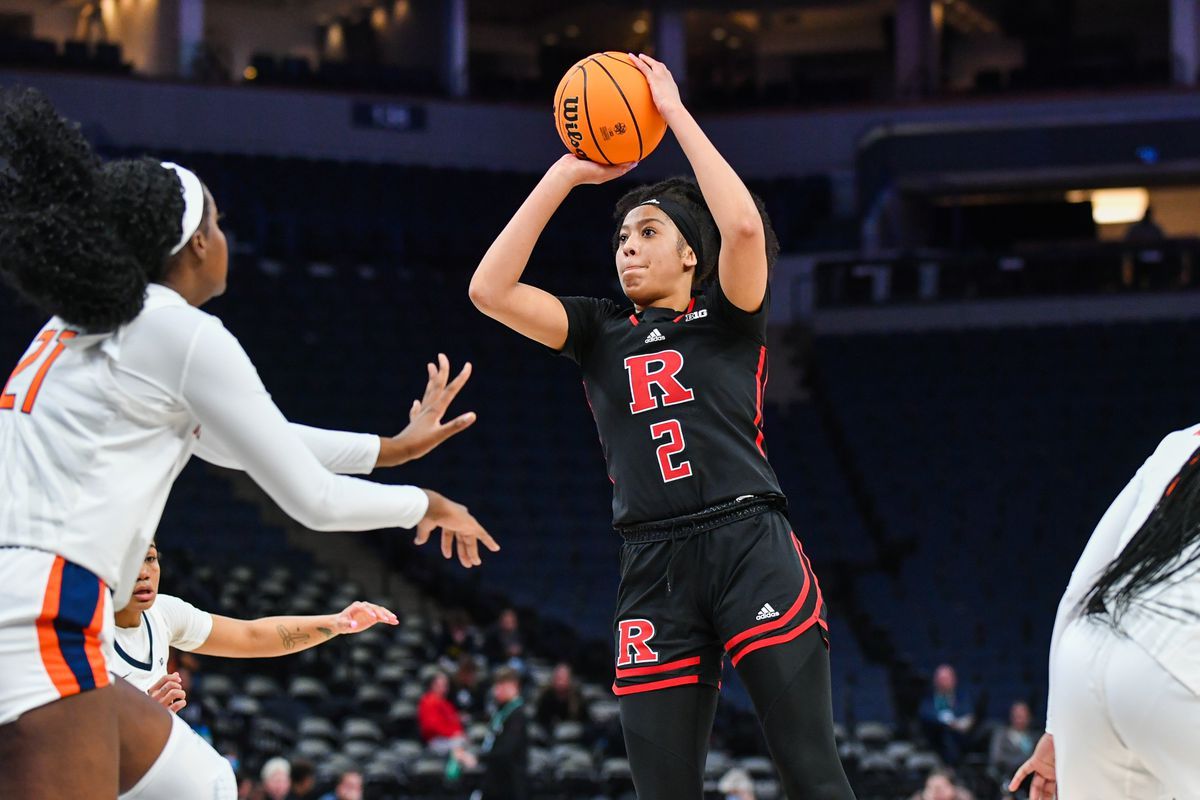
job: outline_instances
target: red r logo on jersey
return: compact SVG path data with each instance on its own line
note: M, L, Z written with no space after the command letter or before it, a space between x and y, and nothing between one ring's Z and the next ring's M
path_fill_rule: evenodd
M653 663L658 662L659 654L648 646L648 642L656 633L653 623L645 619L619 620L618 625L619 638L617 667L625 667L636 664Z
M675 350L666 350L656 353L627 357L623 362L629 378L632 401L630 405L631 413L636 414L655 409L659 404L659 397L652 392L652 386L657 386L661 394L661 404L667 406L688 402L694 399L694 392L681 384L677 377L684 364L683 355Z

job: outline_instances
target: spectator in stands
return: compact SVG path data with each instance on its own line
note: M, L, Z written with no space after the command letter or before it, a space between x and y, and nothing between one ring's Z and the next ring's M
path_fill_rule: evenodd
M923 729L931 744L947 764L956 765L975 722L970 699L965 691L959 688L955 669L950 664L941 664L935 671L932 684L932 694L921 704L920 715Z
M946 769L935 769L928 775L923 789L912 796L910 800L974 800L972 793L956 783L953 771Z
M319 800L363 800L363 781L362 774L355 770L349 770L341 773L332 792L326 794Z
M1008 726L997 728L993 734L989 751L989 765L993 774L1006 780L1032 755L1038 737L1031 726L1032 717L1029 705L1021 700L1011 705Z
M237 800L263 800L265 795L262 789L249 772L241 771L236 771L236 777L238 789Z
M432 752L438 755L449 755L469 767L476 763L474 757L465 749L466 739L464 728L458 713L447 697L449 689L449 680L444 673L438 672L430 680L425 694L420 700L418 706L418 724L421 737Z
M312 763L303 759L297 759L291 763L291 790L288 796L288 800L312 800L316 794L316 770Z
M571 667L565 663L559 663L554 669L550 682L542 691L538 699L536 713L537 721L548 731L552 731L556 724L562 722L577 722L587 727L590 723L590 711L578 685L573 678Z
M515 609L508 608L502 611L488 638L487 645L487 658L493 663L503 663L522 671L525 652L524 642L519 627L519 622Z
M288 761L280 756L269 760L263 765L260 775L262 786L267 800L285 800L288 796L291 786L291 767Z
M488 735L483 746L481 756L485 766L485 773L482 785L482 800L527 800L530 796L528 773L528 756L529 746L526 713L520 691L520 674L512 667L503 667L495 672L492 693L497 709L490 722Z
M1153 206L1147 205L1142 219L1130 226L1125 235L1125 240L1132 243L1141 244L1160 242L1166 238L1164 232L1154 219Z
M482 640L479 632L472 623L468 615L462 609L452 609L446 614L439 643L439 651L441 655L448 657L452 660L458 660L464 655L471 655L479 653L482 649Z
M479 670L475 657L464 653L459 658L456 672L451 682L450 697L458 710L463 713L474 716L483 712L485 704L485 693L479 682Z
M728 771L720 780L717 787L719 792L725 796L727 800L756 800L753 781L751 777L744 769L735 768Z

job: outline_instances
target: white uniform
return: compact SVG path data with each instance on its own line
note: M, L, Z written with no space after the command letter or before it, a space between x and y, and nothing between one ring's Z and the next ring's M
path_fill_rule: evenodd
M1165 494L1170 483L1200 445L1199 425L1168 435L1107 510L1085 548L1059 606L1051 647L1047 729L1054 734L1059 795L1064 800L1200 798L1200 760L1195 756L1200 745L1200 564L1195 564L1137 596L1115 632L1103 618L1084 617L1081 602L1111 561L1120 554Z
M137 627L115 627L114 648L117 657L110 666L112 673L126 680L139 689L147 691L166 674L170 647L190 652L202 645L208 638L212 630L213 620L212 615L175 596L159 594L150 608L142 613Z
M46 575L53 575L48 561L28 570L16 561L32 558L21 547L60 557L112 589L111 607L126 605L172 484L193 452L218 464L244 469L289 515L316 530L360 530L415 526L427 509L427 496L415 487L385 485L332 474L370 471L378 454L378 437L322 431L289 424L271 399L243 348L215 317L188 305L179 294L161 285L149 285L144 309L132 322L111 333L87 335L55 317L46 324L0 393L0 574L14 575L14 583L2 584L8 606L0 615L0 724L64 695L63 684L47 678L37 689L12 676L29 671L48 671L44 648L31 650L30 631L39 625L55 627ZM111 635L111 621L98 627L101 644Z

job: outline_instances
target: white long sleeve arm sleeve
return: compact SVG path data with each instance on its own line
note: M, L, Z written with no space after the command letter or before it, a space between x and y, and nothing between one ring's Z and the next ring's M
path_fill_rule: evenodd
M313 530L365 530L393 527L414 527L426 513L429 498L417 487L385 485L333 474L325 467L272 401L250 360L234 336L214 320L198 327L191 344L178 391L205 430L221 444L232 463L239 465L290 516Z
M1103 572L1120 551L1122 534L1136 505L1142 486L1142 470L1140 469L1112 503L1097 525L1073 571L1066 590L1059 604L1052 635L1050 650L1050 663L1046 728L1047 732L1053 733L1054 697L1054 663L1058 643L1065 628L1082 614L1081 602Z
M330 471L339 474L370 474L377 463L380 447L380 438L375 435L331 430L312 427L293 422L288 424L323 466ZM207 462L222 467L241 470L243 466L236 461L229 446L217 438L216 433L202 428L194 454Z

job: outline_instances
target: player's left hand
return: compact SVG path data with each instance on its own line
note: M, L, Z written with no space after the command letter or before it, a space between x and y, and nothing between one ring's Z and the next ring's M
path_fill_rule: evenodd
M467 412L443 424L442 419L451 403L470 377L473 368L468 361L459 374L451 380L449 359L443 354L438 354L437 364L427 363L428 380L424 395L420 400L414 400L409 412L410 422L399 434L383 441L376 467L390 467L422 457L451 437L465 430L476 421L475 412Z
M399 621L396 615L388 609L379 605L363 601L356 601L334 616L334 624L336 632L340 634L350 634L359 633L368 629L379 623L397 625Z
M1009 792L1015 792L1029 775L1033 775L1029 796L1029 800L1054 800L1057 792L1055 763L1054 740L1051 734L1047 733L1042 736L1030 758L1017 770L1008 786Z
M678 86L670 71L665 64L647 55L628 53L634 64L645 76L650 88L652 97L659 112L669 123L671 114L683 109L683 105Z

